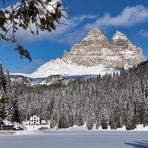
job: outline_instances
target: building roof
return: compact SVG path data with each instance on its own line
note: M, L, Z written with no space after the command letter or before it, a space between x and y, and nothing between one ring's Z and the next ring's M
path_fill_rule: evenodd
M5 124L0 118L0 126L2 125L6 125Z

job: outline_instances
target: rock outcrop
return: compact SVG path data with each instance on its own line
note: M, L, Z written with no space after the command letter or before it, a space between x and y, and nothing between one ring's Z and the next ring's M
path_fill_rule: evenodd
M95 28L88 33L88 34L81 42L80 44L77 44L73 46L71 51L69 53L65 51L63 58L62 58L64 62L68 63L73 64L83 65L88 67L92 66L96 66L100 64L104 65L107 68L112 68L128 66L136 65L144 60L143 54L141 48L138 48L128 40L127 36L117 30L116 34L113 36L111 44L108 40L100 31L99 29Z

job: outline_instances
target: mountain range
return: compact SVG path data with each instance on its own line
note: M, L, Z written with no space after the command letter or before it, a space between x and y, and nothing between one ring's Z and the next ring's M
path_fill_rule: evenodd
M48 80L52 77L53 80L55 74L56 79L56 81L58 76L61 81L61 76L67 79L68 76L68 78L74 76L80 76L82 79L82 76L87 77L96 75L101 74L99 75L104 75L108 73L120 72L121 69L127 69L144 61L144 56L141 48L136 46L130 41L126 35L118 31L113 35L111 42L109 42L108 38L97 28L92 28L79 44L75 44L70 51L70 52L65 51L61 59L52 60L44 64L31 74L14 74L12 75L17 75L26 76L24 77L33 78L29 81L35 81L33 80L34 79L41 83L42 83L46 82L45 78L50 77Z
M82 41L78 44L73 45L72 50L71 48L70 52L65 51L62 58L50 61L44 64L40 67L34 72L29 76L34 77L47 77L51 75L58 75L56 74L63 75L93 75L111 73L121 68L128 68L141 62L144 61L144 57L141 48L137 47L130 41L129 40L126 35L118 31L114 34L111 42L104 36L98 28L93 28Z

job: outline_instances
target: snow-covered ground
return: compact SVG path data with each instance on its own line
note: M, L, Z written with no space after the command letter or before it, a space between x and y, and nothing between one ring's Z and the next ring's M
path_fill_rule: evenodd
M64 60L59 59L52 61L48 62L43 65L29 76L32 78L36 78L41 77L39 78L48 77L50 75L58 75L56 74L63 75L69 75L67 76L76 75L99 75L97 74L105 75L107 73L114 73L115 71L115 69L111 68L106 68L102 65L87 67L85 66L73 64L68 64L63 61Z
M45 78L51 75L60 75L64 76L83 75L96 75L101 74L99 75L111 74L115 72L119 72L120 71L113 69L115 68L106 68L102 65L88 67L74 64L68 64L64 62L64 61L60 59L55 59L57 60L50 61L44 64L40 67L34 72L32 74L16 73L10 73L10 75L21 75L25 77L34 78Z
M52 129L51 130L50 125L34 125L36 126L28 125L24 126L25 130L21 131L21 130L16 132L15 135L38 135L47 134L52 132L56 133L61 132L59 133L66 132L88 132L89 130L86 128L86 124L82 125L84 126L74 126L69 128L63 129L57 129L56 127ZM109 127L107 128L109 129L105 129L105 130L100 127L99 129L96 129L94 125L94 128L91 130L90 131L95 132L123 132L121 131L126 132L130 132L126 130L125 126L121 127L123 128L119 128L115 130L114 130ZM130 131L137 132L148 132L148 126L144 127L142 126L144 125L138 125L136 128L136 129Z
M120 73L120 71L113 68L106 68L102 65L101 64L97 66L88 67L84 66L77 65L73 64L67 64L63 62L59 62L58 60L54 62L50 62L46 63L43 65L41 67L31 74L19 73L10 73L10 75L17 75L26 77L31 78L45 78L52 75L57 75L68 76L72 76L76 75L76 76L93 75L98 75L113 74L114 72L116 73Z

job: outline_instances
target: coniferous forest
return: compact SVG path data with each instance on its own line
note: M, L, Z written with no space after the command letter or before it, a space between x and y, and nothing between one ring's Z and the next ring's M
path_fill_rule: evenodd
M7 117L6 114L8 110L7 107L10 106L12 111L11 116L11 120L19 120L19 117L23 121L27 119L31 116L36 114L42 119L50 120L50 127L67 128L75 125L82 126L85 122L88 129L92 129L95 125L96 130L100 127L107 129L109 125L112 129L116 129L125 126L127 130L133 129L139 124L148 125L148 61L147 61L140 64L135 67L131 68L127 71L123 70L120 74L107 75L103 76L98 75L96 78L92 78L84 80L79 80L71 81L66 85L40 85L28 86L24 84L16 84L8 78L9 75L4 76L2 72L0 74L0 93L1 97L0 106L0 116ZM6 99L1 98L7 98L7 102Z
M4 75L3 69L1 63L0 65L0 119L6 119L12 122L17 121L15 122L20 122L20 117L18 109L18 105L17 90L17 84L13 81L11 81L10 76L8 71L6 75Z

